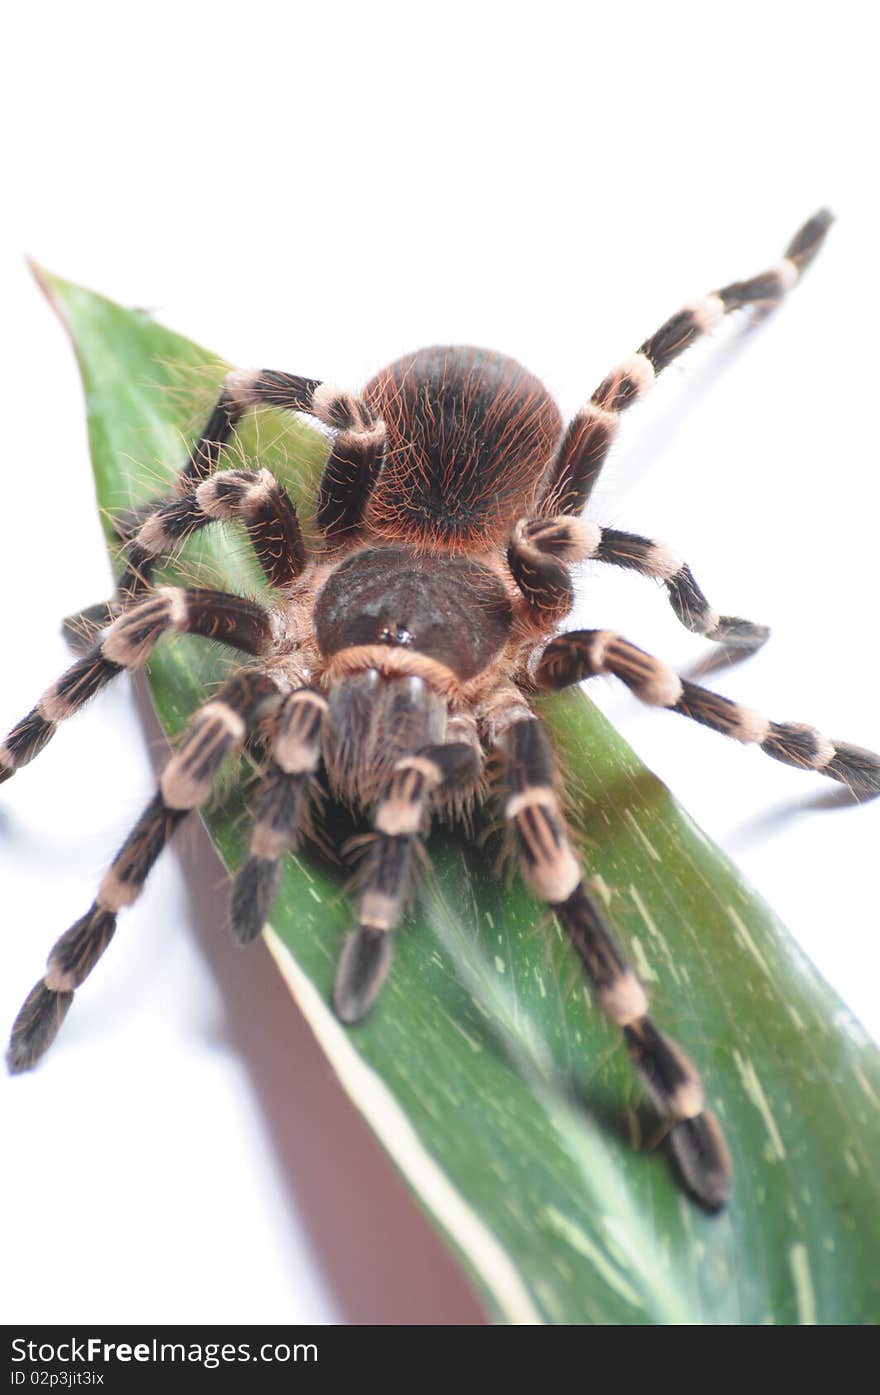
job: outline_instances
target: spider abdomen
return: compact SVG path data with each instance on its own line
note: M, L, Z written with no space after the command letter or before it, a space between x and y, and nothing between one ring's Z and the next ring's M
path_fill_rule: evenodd
M512 358L478 348L441 346L420 350L393 363L368 383L362 395L373 412L384 420L387 440L385 462L371 501L370 522L375 531L426 547L447 546L471 549L499 540L533 499L563 429L558 407L541 382Z
M435 660L462 682L485 670L504 646L510 634L512 606L502 581L488 568L468 558L417 556L405 548L384 547L359 550L341 563L329 576L318 596L314 614L316 639L323 655L328 658L350 648L381 645L408 650Z

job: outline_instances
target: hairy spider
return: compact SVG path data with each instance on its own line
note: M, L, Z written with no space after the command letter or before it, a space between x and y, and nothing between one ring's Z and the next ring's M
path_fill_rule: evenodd
M626 408L643 395L657 374L731 310L776 303L818 252L831 220L824 210L804 224L775 268L686 305L607 376L567 427L543 384L507 356L468 347L429 347L378 372L358 397L314 380L275 371L232 371L169 496L116 518L126 561L113 601L82 613L103 636L43 696L0 746L0 781L34 758L62 722L121 671L142 666L163 634L197 634L253 656L195 715L163 772L157 791L112 861L89 910L59 939L14 1024L8 1058L13 1072L32 1067L52 1042L77 990L108 946L120 910L134 902L162 848L187 814L205 804L220 762L260 735L261 781L249 852L233 880L232 927L242 944L257 938L271 909L285 855L307 834L322 785L344 803L371 813L356 879L357 925L341 948L333 995L337 1014L348 1024L365 1016L388 973L419 847L433 812L458 817L486 799L486 757L498 753L504 773L503 807L526 883L553 910L581 960L602 1012L624 1033L631 1059L667 1129L667 1138L684 1185L708 1209L723 1206L732 1184L729 1154L694 1065L651 1021L645 992L619 952L568 839L552 748L528 698L600 674L616 675L644 702L680 713L786 763L829 775L862 796L880 792L880 756L793 722L775 722L682 678L619 635L601 629L555 634L573 604L572 565L591 557L662 580L678 620L698 635L748 651L765 642L767 629L715 611L682 559L663 543L582 520L584 510ZM321 549L308 554L292 501L269 472L217 467L245 411L268 406L311 414L334 434L316 499ZM229 518L242 521L278 600L271 611L236 595L152 583L155 565L203 526Z

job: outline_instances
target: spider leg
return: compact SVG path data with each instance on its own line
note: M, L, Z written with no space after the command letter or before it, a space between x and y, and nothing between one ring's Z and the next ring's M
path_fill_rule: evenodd
M346 392L314 380L268 370L229 372L219 399L177 479L172 495L118 516L116 527L127 543L124 568L117 591L126 601L139 596L150 585L156 561L213 518L242 517L272 585L283 585L299 573L304 563L304 548L295 510L286 492L268 472L226 471L236 480L227 487L212 479L234 430L247 410L265 406L309 413L335 432L318 492L317 523L328 538L334 541L358 531L384 455L385 428L362 400Z
M64 617L61 624L62 635L73 652L79 654L85 654L94 644L99 633L111 624L117 611L111 601L96 602Z
M551 641L542 652L534 671L535 682L542 689L559 689L597 674L610 674L621 679L642 702L677 712L745 744L757 744L767 754L787 764L819 772L847 785L856 797L869 797L880 793L880 755L858 746L826 738L811 727L799 723L771 721L754 711L676 675L667 665L611 631L583 630L564 634Z
M594 556L600 544L602 530L597 525L587 521L562 515L545 518L523 518L516 523L512 532L507 553L508 566L523 597L527 615L541 628L554 624L571 609L574 599L574 588L569 568L572 564Z
M215 775L223 759L240 751L249 729L279 692L273 680L256 670L239 672L220 689L216 697L196 712L181 742L164 769L158 789L115 856L88 911L58 939L48 958L46 973L29 994L14 1023L7 1057L10 1070L15 1073L32 1068L51 1044L73 1000L74 993L92 971L114 934L118 912L136 900L155 861L181 821L208 798Z
M737 617L719 614L711 605L694 577L689 565L665 544L636 534L602 527L600 541L594 555L597 560L635 571L662 581L666 588L670 604L676 616L685 628L710 640L741 650L754 651L766 642L770 632L768 627Z
M115 620L100 643L94 646L45 692L31 712L14 727L0 748L0 784L33 759L51 739L59 723L73 714L122 671L143 666L157 641L166 633L188 633L219 641L254 655L267 653L275 643L270 615L259 605L237 596L207 590L161 587Z
M158 561L173 554L179 545L214 521L238 519L243 523L269 585L283 588L301 574L306 560L306 550L297 514L289 495L269 471L225 470L180 494L156 502L125 549L125 565L117 587L118 604L130 605L150 588ZM75 628L78 619L88 622L88 611L66 623Z
M125 604L141 596L151 583L157 558L206 522L194 502L195 489L219 468L226 447L247 410L256 406L275 407L296 411L308 411L319 381L268 370L245 371L233 370L227 374L221 391L168 496L117 514L113 522L117 533L126 544L123 572L117 587L117 595ZM286 500L288 509L293 512L290 501Z
M280 880L283 858L300 840L309 827L311 810L316 792L315 776L322 758L322 743L328 707L327 699L313 688L303 687L290 692L284 699L276 715L270 747L270 768L262 783L248 855L234 878L231 903L231 919L234 936L241 945L249 944L261 933L272 907Z
M370 493L382 462L385 443L385 427L363 400L340 388L325 383L271 370L236 370L227 375L225 386L217 405L178 480L178 490L213 473L219 461L219 451L246 410L256 407L271 407L300 411L312 416L334 431L334 441L319 485L317 522L326 535L335 538L359 529ZM218 422L230 424L221 435L215 430Z
M673 611L684 626L693 632L729 646L751 651L763 645L769 634L768 628L736 617L721 615L712 607L696 581L688 564L663 543L564 515L541 518L522 518L514 526L507 555L510 569L524 597L528 611L540 625L554 622L570 610L574 597L569 565L590 557L664 581Z
M601 908L585 887L582 869L569 842L557 792L558 776L549 739L542 725L516 693L506 689L489 720L491 741L503 754L506 776L504 813L514 832L522 874L531 890L553 910L582 963L602 1013L624 1034L630 1058L659 1115L669 1123L667 1141L687 1188L707 1209L718 1210L729 1197L732 1172L728 1151L714 1114L706 1108L700 1075L679 1046L659 1031L648 1014L648 1000L644 989L616 946Z
M621 413L646 392L656 377L688 347L714 327L729 311L756 305L773 305L794 285L819 250L832 221L831 213L824 209L812 217L794 236L779 264L747 280L732 283L680 309L640 346L634 355L617 366L596 389L587 405L576 414L566 429L544 485L541 514L580 514L591 494L617 432Z
M367 842L357 876L358 926L345 939L337 967L333 996L335 1011L344 1023L360 1022L372 1005L390 969L393 952L393 934L401 921L411 888L414 860L425 834L434 797L457 786L473 785L478 776L482 757L470 740L456 740L424 747L419 753L398 760L386 787L375 806L372 818L373 833Z
M283 588L301 574L306 560L306 551L296 510L286 491L268 470L252 471L229 469L218 473L187 492L158 504L141 525L132 543L128 559L138 561L141 575L146 564L149 573L159 560L172 554L180 543L213 521L239 519L244 523L250 540L270 585Z
M212 522L238 519L243 523L269 586L286 587L301 574L306 562L306 550L296 510L285 489L268 470L252 471L230 469L202 482L184 494L157 501L137 512L142 516L126 553L126 566L118 586L118 596L129 605L150 591L155 568L159 560L173 555L178 546ZM61 627L75 650L81 652L123 607L119 603L101 602L65 618Z
M207 421L176 478L173 486L176 493L184 494L211 475L220 465L224 450L247 410L256 406L272 407L287 410L309 412L315 391L321 386L318 380L270 370L236 370L228 371L218 398L210 412ZM158 501L152 501L133 509L123 510L115 515L114 525L121 540L128 541L136 534Z
M318 491L316 521L330 542L340 541L358 532L361 528L372 491L380 472L385 453L386 431L383 421L375 415L363 399L323 383L314 393L312 411L317 418L335 430L334 444L324 468Z

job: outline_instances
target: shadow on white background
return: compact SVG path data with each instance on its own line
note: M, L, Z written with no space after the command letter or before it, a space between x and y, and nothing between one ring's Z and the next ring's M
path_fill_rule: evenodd
M483 1312L459 1268L409 1194L375 1138L335 1080L326 1059L262 942L244 951L235 946L228 931L228 878L203 826L199 825L186 847L185 883L189 902L188 926L222 996L223 1012L215 1043L229 1050L244 1067L280 1181L308 1239L312 1259L334 1301L338 1321L353 1324L470 1324L484 1322ZM141 693L137 705L152 749L162 751L165 741L148 697Z

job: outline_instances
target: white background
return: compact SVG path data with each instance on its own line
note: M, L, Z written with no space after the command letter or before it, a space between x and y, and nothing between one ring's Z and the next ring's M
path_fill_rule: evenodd
M864 5L442 5L153 4L17 7L6 23L2 277L3 489L0 522L3 645L0 727L8 728L67 663L58 617L107 593L109 576L93 505L79 385L70 349L26 272L24 254L126 303L151 307L162 320L244 365L270 365L357 385L386 360L429 341L481 342L520 356L573 411L609 368L684 300L774 261L802 218L827 201L840 217L824 253L792 300L760 332L688 357L629 420L595 503L599 519L673 541L719 608L771 623L775 636L763 653L709 681L778 719L808 720L833 735L877 747L877 245L875 80ZM260 945L241 956L226 941L224 875L200 831L164 859L38 1073L2 1085L2 1316L8 1320L479 1322L479 1308L333 1080ZM598 685L596 696L634 745L768 898L868 1027L879 1035L876 869L880 806L853 807L845 793ZM0 1023L10 1022L55 936L90 903L97 876L150 791L161 739L126 678L60 733L42 759L0 791L3 929ZM613 627L689 670L707 647L682 632L650 582L585 570L583 623Z

